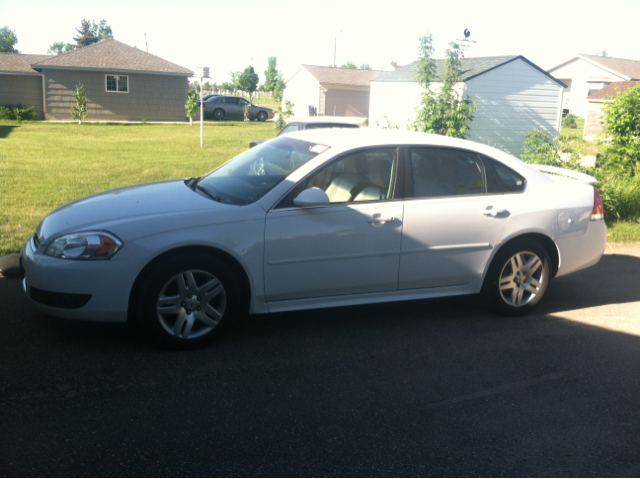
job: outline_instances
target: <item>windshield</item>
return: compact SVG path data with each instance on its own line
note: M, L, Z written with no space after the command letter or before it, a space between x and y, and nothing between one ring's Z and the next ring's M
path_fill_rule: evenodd
M223 203L237 205L247 205L256 201L281 182L291 173L311 159L330 147L308 142L284 137L280 137L246 151L200 179L197 185L199 189L205 189L209 196L218 200Z

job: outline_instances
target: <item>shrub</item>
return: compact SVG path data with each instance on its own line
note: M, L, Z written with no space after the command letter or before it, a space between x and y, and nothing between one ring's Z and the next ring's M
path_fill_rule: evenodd
M31 120L35 118L38 114L34 111L34 107L25 108L22 104L15 105L17 106L11 105L0 106L0 119L7 120L16 120L20 121L27 120Z
M562 121L562 127L574 129L578 128L577 127L577 121L578 117L574 114L569 113Z

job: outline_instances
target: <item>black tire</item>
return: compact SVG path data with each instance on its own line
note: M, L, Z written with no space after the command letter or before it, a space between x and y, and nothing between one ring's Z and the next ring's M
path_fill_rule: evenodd
M239 314L241 302L241 292L239 283L232 270L221 260L205 254L181 253L159 263L144 274L135 303L137 309L132 319L135 326L146 338L162 347L172 349L194 349L208 344L223 332Z
M550 260L547 251L536 241L528 239L519 239L503 247L495 256L490 266L483 285L482 294L487 304L494 312L506 316L519 316L527 314L538 305L545 293L551 278Z
M224 119L225 115L225 114L224 110L220 109L216 109L213 113L213 118L218 121L222 121Z
M268 114L264 111L260 111L257 115L257 119L259 122L263 122L267 120L268 116Z

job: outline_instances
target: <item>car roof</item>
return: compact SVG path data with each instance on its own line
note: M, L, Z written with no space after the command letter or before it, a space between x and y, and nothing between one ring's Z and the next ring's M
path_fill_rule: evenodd
M339 150L348 150L374 146L397 145L407 145L445 147L472 150L498 160L519 172L538 176L538 172L522 161L508 153L488 145L468 140L433 134L400 130L389 130L371 127L355 129L314 129L295 132L286 135L293 138L326 145Z
M307 121L296 121L290 122L286 125L305 125L303 126L320 124L323 125L333 125L342 127L355 128L359 128L359 125L352 123L344 122L340 122L328 120L311 120Z

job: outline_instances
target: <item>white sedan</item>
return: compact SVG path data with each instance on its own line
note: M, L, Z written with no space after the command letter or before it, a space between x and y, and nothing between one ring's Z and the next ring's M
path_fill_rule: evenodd
M177 348L200 346L215 337L238 315L481 293L496 312L512 316L527 313L539 303L552 279L596 264L604 251L607 235L600 196L591 177L564 169L528 165L509 154L479 143L420 133L354 130L317 130L282 136L249 150L204 176L122 188L90 196L65 205L47 216L21 251L25 292L44 312L68 318L133 323L159 344Z

